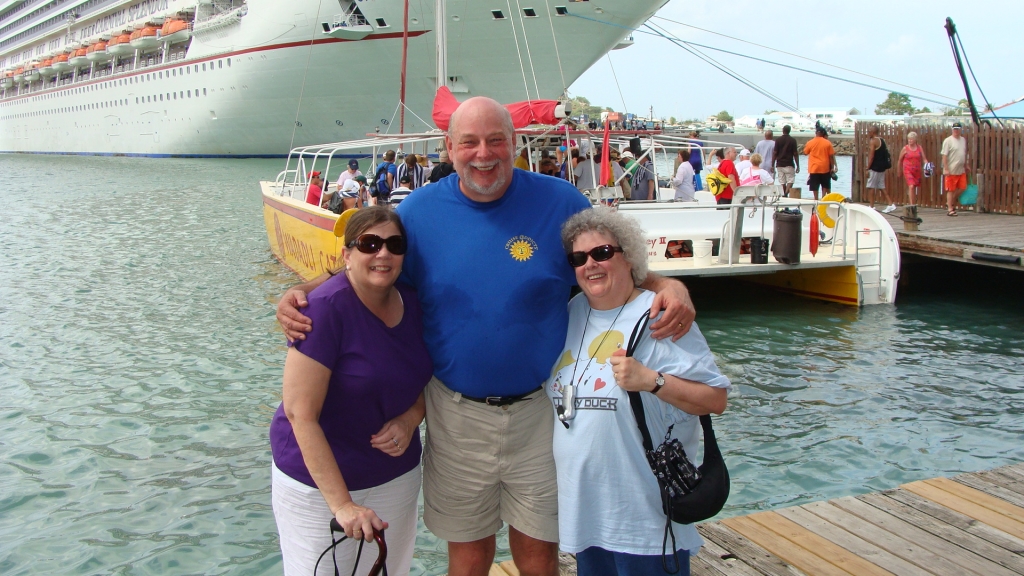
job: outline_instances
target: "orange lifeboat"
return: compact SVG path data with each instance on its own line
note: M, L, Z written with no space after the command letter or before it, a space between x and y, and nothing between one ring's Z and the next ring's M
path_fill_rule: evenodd
M131 34L129 43L132 48L139 49L146 49L153 48L159 45L160 41L158 37L159 27L148 23L147 25Z
M69 59L71 66L76 68L89 65L90 61L87 57L87 48L82 47L75 50L71 55Z
M3 77L0 81L0 85L4 88L9 88L13 86L14 82L13 78L14 72L13 70L8 70L4 72Z
M162 25L160 37L161 41L173 44L187 40L191 35L191 31L187 22L179 19L169 19Z
M31 82L35 81L40 79L40 73L38 67L39 67L37 62L32 62L26 68L24 73L25 79Z
M15 83L20 83L24 81L25 77L24 71L24 67L18 67L14 72L12 77Z
M133 53L135 49L130 46L131 35L127 33L123 33L111 39L107 46L107 52L112 55L119 56L129 55Z
M106 52L107 44L105 40L101 40L89 46L87 50L87 59L93 62L105 62L109 60L111 56Z
M52 65L54 59L50 58L45 58L39 67L39 73L44 77L48 77L54 75L55 71Z
M56 56L52 64L55 71L59 72L63 72L73 69L68 60L69 58L69 53L65 52Z

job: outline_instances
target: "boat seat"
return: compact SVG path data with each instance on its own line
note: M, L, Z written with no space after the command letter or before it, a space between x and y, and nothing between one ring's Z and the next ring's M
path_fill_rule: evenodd
M717 201L715 197L711 192L703 191L696 191L694 195L695 201L700 205L717 205Z

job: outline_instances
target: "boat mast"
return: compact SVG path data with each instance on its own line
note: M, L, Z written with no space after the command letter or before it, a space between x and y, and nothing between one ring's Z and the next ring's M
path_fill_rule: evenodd
M409 0L404 0L403 31L403 46L401 70L400 95L400 134L404 134L405 99L406 93L406 80L409 24Z
M437 77L436 88L438 89L447 86L448 79L447 58L446 9L446 0L436 0L435 7L436 67Z
M957 68L965 90L969 109L975 126L980 125L980 118L974 102L966 76L957 42L957 33L955 25L951 18L947 17L945 26L952 50Z

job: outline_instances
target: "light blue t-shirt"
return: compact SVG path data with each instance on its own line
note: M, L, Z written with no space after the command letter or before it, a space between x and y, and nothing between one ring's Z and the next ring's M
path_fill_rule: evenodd
M625 348L636 322L650 309L655 293L646 291L620 309L591 310L584 294L578 294L569 304L569 328L562 352L544 389L556 407L561 404L563 386L576 381L576 414L568 429L555 419L553 449L557 473L560 550L575 554L595 545L611 551L637 555L661 555L666 516L662 510L659 488L644 453L642 440L626 391L617 386L608 358L616 350ZM674 343L670 339L654 340L649 329L633 356L645 366L665 374L728 389L732 384L718 369L710 349L695 323L687 334ZM686 413L649 393L641 392L645 414L654 447L661 444L670 425L674 424L672 435L680 440L689 459L699 465L698 451L701 435L698 417ZM672 524L678 550L687 550L694 556L704 542L693 525Z
M474 202L461 193L457 173L418 190L397 208L407 232L409 247L403 266L403 279L417 288L424 313L424 335L436 374L450 389L472 397L519 395L543 385L564 341L568 319L566 304L575 277L561 244L560 227L570 216L591 206L573 185L561 179L514 169L511 185L502 197L492 202Z

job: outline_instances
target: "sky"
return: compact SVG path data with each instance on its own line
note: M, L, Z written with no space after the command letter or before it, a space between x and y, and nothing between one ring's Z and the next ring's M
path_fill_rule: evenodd
M886 88L872 89L705 49L706 54L789 104L805 108L856 108L868 114L894 90L940 101L957 100L965 96L945 30L945 17L952 17L980 86L995 107L1024 96L1024 75L1018 71L1024 62L1024 0L991 0L984 2L941 0L864 0L857 2L822 0L728 1L670 0L650 21L683 40L821 72ZM746 114L757 115L783 107L666 40L637 31L633 45L599 60L570 87L570 96L584 96L593 104L646 115L652 105L656 117L701 118L726 110L736 117ZM885 79L870 78L663 20L662 17ZM937 111L942 104L912 98L913 105ZM984 105L981 96L972 83L972 93L979 109ZM620 85L613 82L610 65L614 67Z

